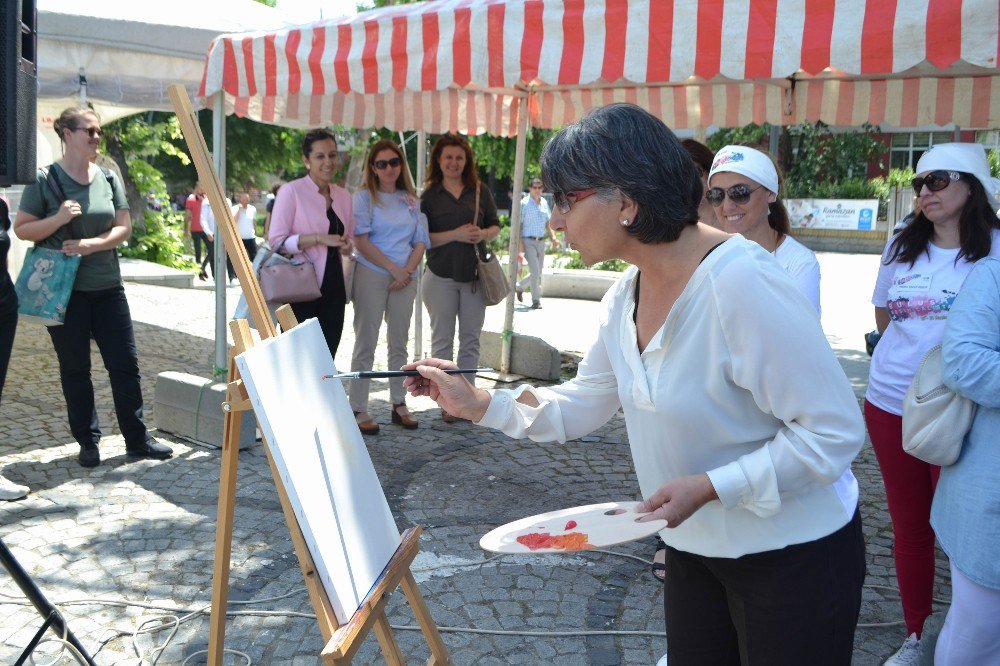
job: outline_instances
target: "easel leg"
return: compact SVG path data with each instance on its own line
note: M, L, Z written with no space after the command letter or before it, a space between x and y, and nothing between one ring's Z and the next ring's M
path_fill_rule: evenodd
M373 627L384 657L388 666L405 666L405 662L398 644L393 634L389 621L385 614L384 609L378 614Z
M430 648L432 656L428 662L429 666L443 666L451 664L450 656L433 619L422 596L411 571L407 569L401 581L401 585L421 629Z
M216 545L207 663L212 666L222 665L229 583L239 447L242 413L234 410L225 413L223 428L223 445L217 514ZM229 360L228 383L238 379L232 349Z

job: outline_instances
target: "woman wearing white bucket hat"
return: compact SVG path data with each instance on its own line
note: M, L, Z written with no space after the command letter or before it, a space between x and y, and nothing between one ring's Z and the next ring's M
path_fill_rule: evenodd
M728 145L716 153L708 178L709 187L705 196L714 208L720 228L730 233L738 233L760 245L773 255L814 307L819 316L821 312L820 297L820 269L816 254L790 236L790 224L787 212L779 196L780 176L772 160L767 154L746 146Z
M881 339L873 354L864 408L869 433L883 477L894 534L894 555L907 635L902 647L885 663L893 665L915 663L919 656L919 643L925 619L930 615L935 571L934 534L930 524L930 511L939 469L902 451L902 400L926 351L941 342L951 306L976 261L988 256L1000 256L1000 223L995 215L1000 182L991 177L984 149L978 144L952 143L935 145L919 159L913 184L922 211L890 242L883 255L872 301Z

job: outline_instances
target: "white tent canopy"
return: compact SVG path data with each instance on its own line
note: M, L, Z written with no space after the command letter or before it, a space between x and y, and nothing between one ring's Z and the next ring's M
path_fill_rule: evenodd
M166 87L174 83L185 84L193 98L202 80L206 53L213 39L221 34L280 28L289 24L280 12L252 0L175 0L159 3L141 3L116 0L100 3L82 3L77 0L38 0L38 97L39 127L45 129L41 119L50 117L84 98L95 107L105 121L146 110L172 110Z

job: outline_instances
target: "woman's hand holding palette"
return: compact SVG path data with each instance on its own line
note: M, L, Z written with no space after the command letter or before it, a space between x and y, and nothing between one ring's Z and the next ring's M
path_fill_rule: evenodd
M501 553L549 553L579 551L606 547L647 537L667 527L667 522L663 520L653 520L646 522L636 522L642 517L649 514L636 512L640 502L610 502L583 506L545 513L518 520L496 528L481 538L480 545L484 550Z

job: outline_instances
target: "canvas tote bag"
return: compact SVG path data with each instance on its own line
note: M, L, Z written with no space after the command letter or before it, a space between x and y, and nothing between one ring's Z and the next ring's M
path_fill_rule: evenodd
M20 319L50 326L63 325L66 312L81 259L79 255L68 256L58 249L43 248L36 245L29 249L15 285L15 290L19 301L18 312ZM65 201L66 197L54 169L50 167L42 169L46 183L56 197L59 206Z

